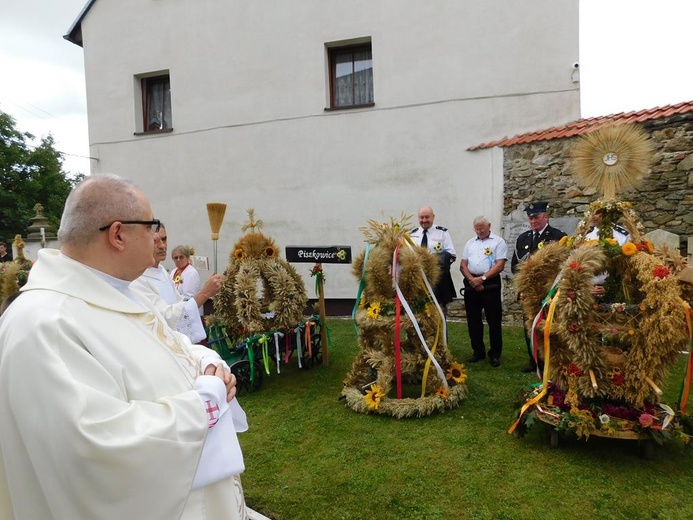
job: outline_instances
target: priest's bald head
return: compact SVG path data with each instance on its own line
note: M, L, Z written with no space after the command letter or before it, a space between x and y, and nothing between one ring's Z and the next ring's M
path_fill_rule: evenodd
M135 279L154 263L154 244L160 224L153 216L150 204L145 194L131 182L114 174L100 174L87 178L74 188L67 198L58 234L63 254L88 266L120 279L130 281Z

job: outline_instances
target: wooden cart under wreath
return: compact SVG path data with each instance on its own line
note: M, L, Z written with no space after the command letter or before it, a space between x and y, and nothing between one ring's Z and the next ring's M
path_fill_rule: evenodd
M673 436L682 435L681 427L675 423L671 423L675 415L671 408L665 407L672 413L655 413L646 429L640 422L603 414L599 415L594 425L589 424L589 420L581 427L578 423L587 416L572 418L569 412L565 412L559 408L542 403L536 403L531 412L538 420L551 426L549 440L550 446L556 450L559 446L560 432L568 431L579 434L587 440L590 436L622 440L628 440L637 441L642 457L648 460L653 458L655 446L669 434ZM670 432L665 431L671 425ZM666 422L666 426L662 425Z
M319 316L312 316L292 329L274 330L247 336L229 333L227 327L221 324L214 324L207 328L208 336L208 346L216 351L229 365L237 380L237 390L239 394L256 391L262 386L264 374L270 375L272 366L276 366L276 372L281 374L281 366L290 364L295 352L299 368L308 369L323 362L323 349L321 332L324 325Z

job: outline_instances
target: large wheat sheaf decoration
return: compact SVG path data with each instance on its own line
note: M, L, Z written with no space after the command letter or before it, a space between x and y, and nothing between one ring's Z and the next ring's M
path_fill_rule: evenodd
M646 132L636 125L616 125L602 128L582 136L574 146L572 154L574 174L579 185L583 187L593 187L601 191L605 199L612 199L625 190L636 188L639 182L648 172L652 162L653 148Z

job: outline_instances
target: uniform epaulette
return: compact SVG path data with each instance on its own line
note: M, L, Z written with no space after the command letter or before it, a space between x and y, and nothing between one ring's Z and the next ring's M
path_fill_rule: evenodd
M614 225L613 228L615 231L623 235L629 235L629 233L626 229L619 225Z
M418 231L419 229L419 227L417 227L413 229L410 233L414 233Z
M449 230L445 227L441 226L436 226L436 229L438 229L442 231L447 231Z

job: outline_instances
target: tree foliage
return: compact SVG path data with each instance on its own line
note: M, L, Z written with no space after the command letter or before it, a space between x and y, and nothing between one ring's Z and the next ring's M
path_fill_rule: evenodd
M62 171L63 156L54 146L54 138L50 135L42 139L39 145L35 147L29 144L34 138L33 134L21 132L16 129L16 121L9 115L0 110L0 238L9 244L17 233L26 236L26 230L35 214L34 207L36 203L40 203L44 209L43 213L57 230L65 201L73 186L82 179L82 174L72 178Z

